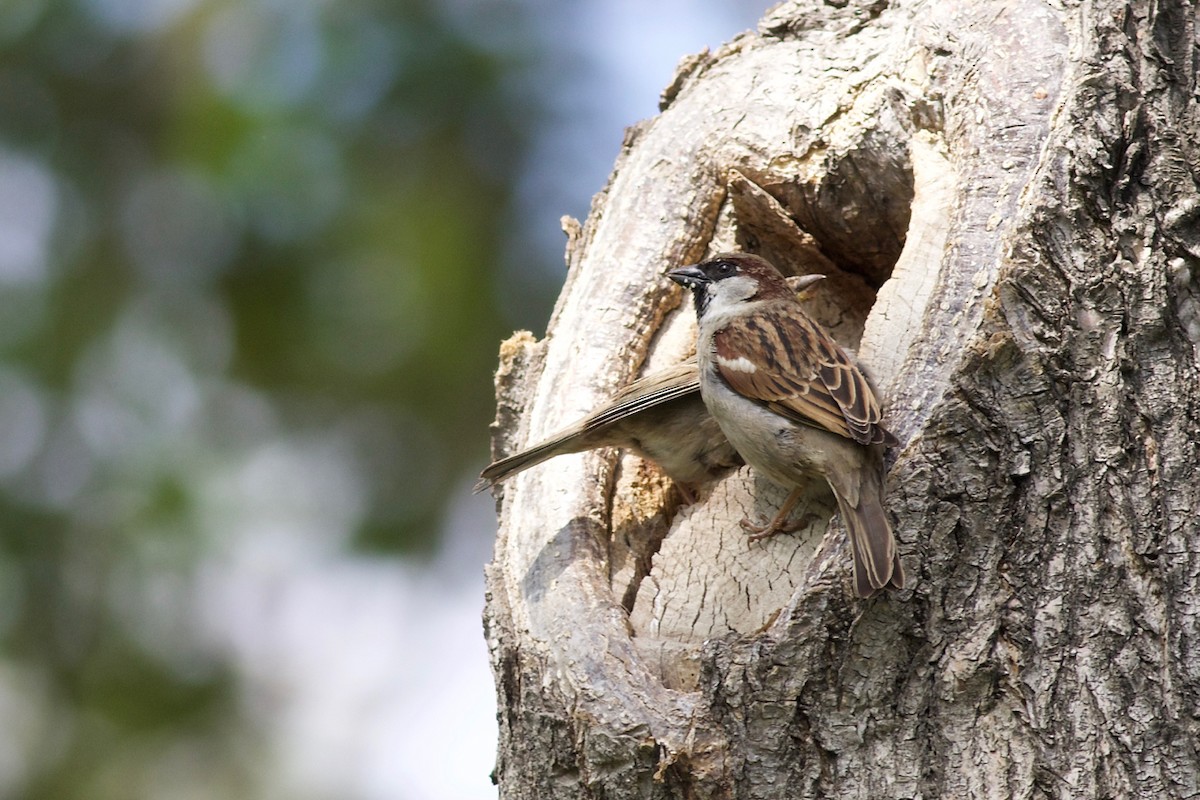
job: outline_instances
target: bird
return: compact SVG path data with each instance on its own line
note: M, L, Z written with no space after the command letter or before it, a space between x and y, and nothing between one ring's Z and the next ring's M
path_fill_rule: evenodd
M882 424L880 404L865 374L836 342L808 316L778 270L765 259L748 253L723 253L698 264L667 271L667 277L691 291L698 320L697 350L701 399L735 449L754 470L791 492L774 518L760 525L744 519L742 525L761 539L790 529L786 523L806 484L817 475L825 479L833 491L852 550L855 594L867 598L886 588L902 589L906 580L884 503L883 449L899 442Z
M482 491L553 457L603 447L618 447L632 452L657 464L676 485L687 504L696 501L697 490L745 464L709 412L700 394L699 369L695 356L676 365L651 373L627 385L590 414L533 445L490 464L482 471L473 491ZM800 293L826 276L818 274L786 278L788 291Z
M609 446L626 449L654 462L675 482L686 502L694 502L696 489L744 463L707 410L700 394L699 369L695 357L669 368L655 372L629 384L598 409L540 442L513 455L497 460L484 469L474 490L478 492L556 456Z

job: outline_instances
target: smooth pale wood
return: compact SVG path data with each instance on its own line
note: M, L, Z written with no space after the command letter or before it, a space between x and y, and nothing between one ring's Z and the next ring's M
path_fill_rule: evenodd
M1195 8L1184 3L1053 5L1019 2L781 3L755 33L686 60L665 93L663 114L634 128L585 225L567 221L569 275L545 341L518 335L502 349L495 447L504 453L582 415L642 370L687 356L693 313L661 272L731 246L753 248L802 272L823 259L836 266L842 290L812 301L836 317L886 398L887 425L903 440L889 474L889 502L912 590L863 603L849 596L849 558L839 525L824 518L802 533L749 547L736 523L749 510L770 510L782 498L743 469L686 509L651 467L608 451L558 458L506 484L485 617L501 708L498 774L502 798L1185 797L1200 791L1196 698L1200 696L1200 369L1200 213Z

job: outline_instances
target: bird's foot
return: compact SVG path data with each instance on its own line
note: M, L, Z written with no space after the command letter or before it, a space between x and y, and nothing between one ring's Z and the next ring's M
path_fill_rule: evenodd
M748 518L742 520L741 527L751 533L749 541L753 542L772 537L777 534L793 532L807 525L816 515L806 514L797 521L789 523L789 518L801 495L801 488L796 488L788 496L775 516L770 520L755 524Z
M760 519L758 523L754 523L747 517L740 522L742 528L751 534L748 539L751 543L770 538L778 534L792 533L807 526L819 516L813 514L807 514L795 520L788 520L786 515L781 519L779 515L769 520Z

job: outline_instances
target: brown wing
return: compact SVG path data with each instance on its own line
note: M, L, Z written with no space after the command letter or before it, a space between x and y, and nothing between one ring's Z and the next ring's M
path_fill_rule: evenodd
M878 402L865 376L840 346L800 311L788 309L788 313L762 313L735 320L714 335L716 364L721 377L736 391L746 397L762 402L774 411L801 423L816 426L865 444L895 444L895 438L880 425L881 414Z
M638 379L622 389L604 405L580 421L556 432L544 440L519 452L491 463L482 472L474 491L479 491L555 456L610 445L629 446L629 442L622 440L619 429L614 430L621 422L643 412L693 394L698 397L700 391L698 362L693 358L675 366Z
M689 394L699 392L699 369L697 361L694 357L675 366L656 372L634 381L622 389L603 407L592 414L584 422L584 430L592 430L625 419L648 408L666 403Z

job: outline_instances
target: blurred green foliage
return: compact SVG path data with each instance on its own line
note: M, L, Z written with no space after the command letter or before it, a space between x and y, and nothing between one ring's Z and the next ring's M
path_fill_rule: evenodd
M263 742L236 716L238 685L231 669L195 622L205 586L197 565L226 551L241 530L297 527L298 546L356 546L376 552L423 552L432 546L449 493L485 460L496 344L519 321L544 319L553 287L542 286L516 308L501 308L498 262L516 237L513 189L539 110L520 77L537 54L520 5L493 4L503 36L434 1L9 0L0 16L0 401L0 711L0 797L103 799L184 795L189 775L218 798L255 796ZM283 522L260 508L264 494L288 506Z

